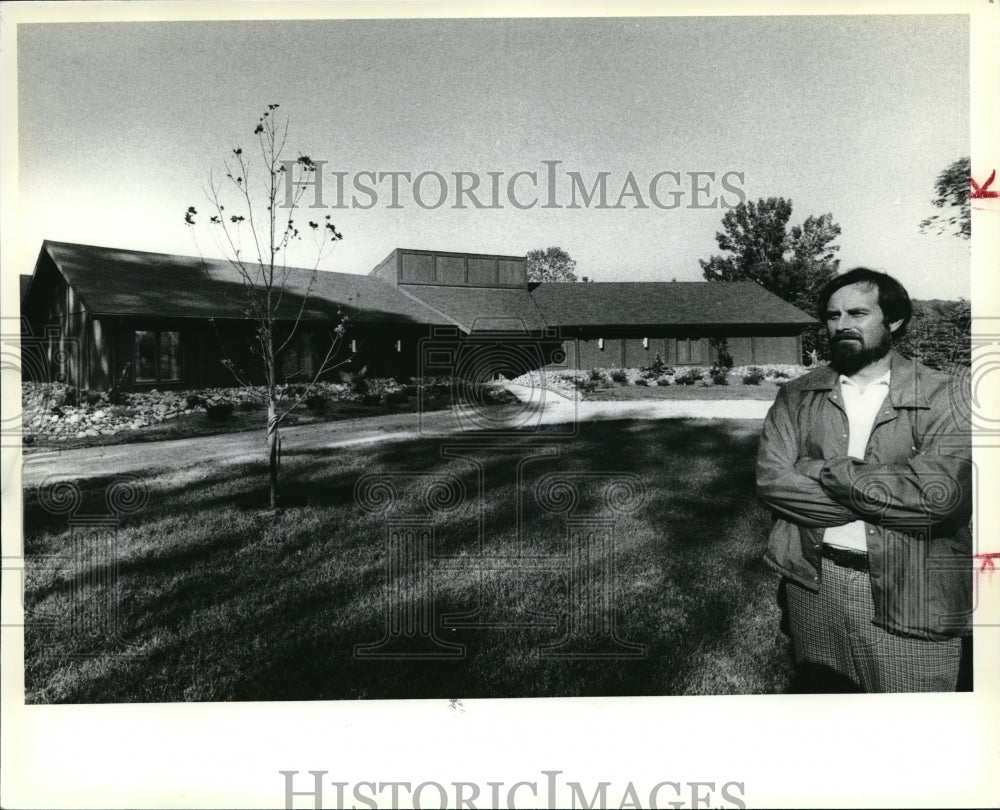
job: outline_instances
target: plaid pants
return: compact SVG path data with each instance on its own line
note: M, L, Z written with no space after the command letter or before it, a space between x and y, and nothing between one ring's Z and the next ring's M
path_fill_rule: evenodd
M822 562L821 590L817 594L791 581L786 583L789 625L797 666L815 672L824 672L847 682L844 689L831 688L824 691L903 692L950 692L956 689L961 658L961 639L957 638L939 642L893 635L874 625L874 609L868 574L839 566L824 558Z

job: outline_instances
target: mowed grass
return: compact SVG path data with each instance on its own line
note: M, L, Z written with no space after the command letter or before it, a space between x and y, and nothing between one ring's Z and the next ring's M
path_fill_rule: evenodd
M547 432L479 442L427 440L285 456L283 470L286 509L275 519L257 514L266 500L264 466L211 467L148 477L149 499L140 511L125 516L117 532L115 584L102 584L100 561L75 552L66 517L43 510L35 489L25 492L26 590L25 677L27 702L49 703L739 694L783 692L792 678L786 638L780 634L775 580L760 560L769 518L753 497L753 464L760 424L746 421L670 420L586 423L572 440ZM613 647L605 636L579 638L575 658L551 657L552 646L568 633L572 581L610 561L605 549L597 559L579 559L572 577L566 515L544 510L535 486L556 472L579 483L573 518L611 518L604 486L619 473L632 473L640 483L642 501L614 522L613 588L593 602L592 629L614 625L618 639L641 648L633 657L596 657ZM425 598L412 572L387 566L388 520L414 517L434 527L433 598ZM461 656L452 660L411 660L405 653L441 650L424 636L401 638L398 645L371 648L397 658L369 659L356 655L357 645L376 644L388 634L390 597L418 613L422 605L437 638ZM354 486L366 474L385 475L398 496L393 510L378 515L357 505ZM114 597L118 641L100 624L95 634L73 621ZM103 513L110 477L79 482L84 497L77 515ZM455 499L425 498L426 475L452 476L462 483ZM427 500L444 509L428 511Z

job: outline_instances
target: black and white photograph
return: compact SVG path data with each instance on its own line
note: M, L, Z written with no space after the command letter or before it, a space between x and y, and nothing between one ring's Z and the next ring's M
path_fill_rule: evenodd
M628 7L624 10L367 3L4 4L3 281L3 704L6 807L518 807L993 806L1000 548L989 483L996 478L997 298L996 6L987 2L911 10Z

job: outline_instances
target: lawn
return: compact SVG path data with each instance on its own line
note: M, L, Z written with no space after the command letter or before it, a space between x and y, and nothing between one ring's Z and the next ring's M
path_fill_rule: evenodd
M775 602L776 581L760 560L769 518L753 497L753 464L760 424L746 421L670 420L585 423L571 441L544 432L491 441L419 441L289 455L284 460L285 510L276 519L259 516L267 484L260 464L149 475L146 504L123 517L115 538L115 571L87 551L94 530L70 533L65 515L41 508L38 490L25 490L26 595L25 674L27 702L50 703L729 694L785 692L792 672ZM551 489L543 510L537 490L551 473L579 482L574 518L614 518L613 587L604 591L571 589L611 562L606 547L589 556L570 553L563 490ZM434 558L423 580L387 563L387 520L415 517L434 527ZM440 645L418 634L379 648L388 631L387 605L399 603L408 609L426 608ZM574 606L591 605L592 629L614 625L620 646L578 624L574 657L553 657ZM631 473L643 496L632 511L611 512L604 487L618 473ZM81 481L78 516L104 513L112 477ZM395 488L396 511L376 515L381 489L358 501L354 487L368 474ZM459 651L453 660L411 660L406 653L429 651ZM107 633L108 600L117 613L118 641ZM424 491L428 472L453 489ZM396 658L365 658L358 645L376 653L394 653ZM433 582L433 599L423 599L419 585Z

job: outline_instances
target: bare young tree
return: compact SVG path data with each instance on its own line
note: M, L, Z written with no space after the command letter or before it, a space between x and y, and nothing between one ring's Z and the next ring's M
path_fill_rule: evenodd
M226 160L221 178L212 170L206 194L211 212L209 218L212 237L240 278L246 295L246 316L254 325L249 350L259 365L258 373L266 392L267 408L266 442L268 457L271 513L277 513L279 501L280 423L313 389L321 376L347 361L339 356L347 319L339 317L331 326L326 354L314 368L307 383L292 397L286 397L280 374L280 359L296 338L322 262L342 237L327 214L323 222L308 221L306 233L315 242L315 253L305 291L301 290L302 270L288 265L288 249L303 238L292 214L318 168L310 157L301 154L294 160L286 159L289 127L287 118L278 113L279 104L269 104L252 131L256 141L252 157L237 146ZM227 358L224 362L240 385L253 387L252 375ZM185 213L185 223L195 226L196 207L190 206Z

